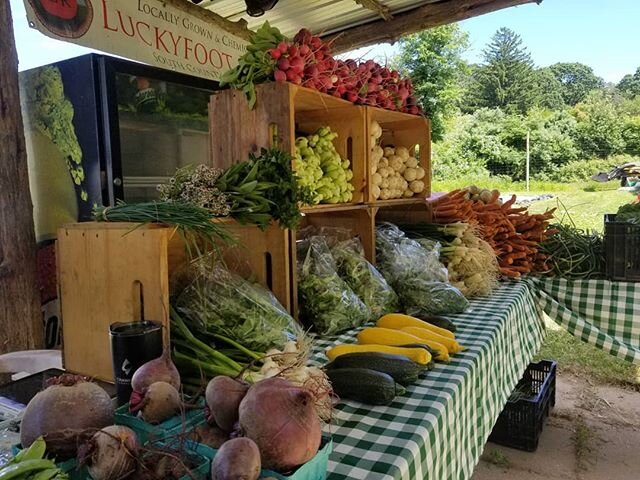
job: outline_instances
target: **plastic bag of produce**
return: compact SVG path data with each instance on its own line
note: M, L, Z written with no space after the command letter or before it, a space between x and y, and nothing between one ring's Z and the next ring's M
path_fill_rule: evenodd
M287 341L294 340L302 333L302 329L270 291L257 283L253 283L229 271L220 264L210 265L202 262L196 266L197 273L192 281L179 296L175 304L185 320L206 332L222 334L253 350L264 352L271 348L282 349Z
M447 283L447 270L439 260L439 245L435 244L430 251L417 241L409 238L395 225L386 223L377 226L376 248L378 267L385 278L397 293L403 310L410 315L417 316L438 314L459 313L467 309L468 301L459 290Z
M358 239L352 239L338 242L331 247L331 252L336 262L338 274L360 298L371 311L374 320L388 313L397 312L399 307L398 297L378 270L365 259L363 246Z
M324 237L320 236L314 236L307 239L308 247L304 253L300 273L298 288L301 316L306 323L314 325L317 332L321 335L333 335L348 329L359 326L371 319L371 313L368 308L338 274L335 261Z

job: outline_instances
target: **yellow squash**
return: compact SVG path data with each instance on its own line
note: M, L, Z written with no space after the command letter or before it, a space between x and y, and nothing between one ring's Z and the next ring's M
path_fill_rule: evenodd
M422 341L431 340L440 343L446 347L450 353L458 353L464 349L456 340L446 337L440 335L427 329L416 327L403 327L400 331L404 333L409 334L418 338Z
M375 344L402 347L400 346L415 344L423 344L433 349L436 354L435 360L449 362L449 350L444 344L428 339L424 339L408 332L386 328L373 327L363 329L357 336L359 344Z
M341 355L352 353L358 353L373 352L391 354L402 355L419 364L424 365L428 364L432 358L429 352L423 348L405 348L382 345L370 344L366 345L350 344L340 344L326 351L327 357L332 360Z
M455 339L454 333L448 330L431 324L418 318L407 315L395 313L390 314L386 314L377 321L376 326L385 328L400 329L407 327L414 327L425 328L448 338Z

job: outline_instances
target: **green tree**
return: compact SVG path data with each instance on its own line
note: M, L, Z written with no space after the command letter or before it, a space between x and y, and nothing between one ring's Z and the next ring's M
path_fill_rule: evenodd
M603 88L604 84L603 79L595 75L592 68L584 64L575 62L577 63L557 63L549 67L549 69L560 83L562 87L562 95L564 102L568 105L573 106L583 101L592 90Z
M576 143L586 157L592 156L603 158L623 152L625 148L625 143L623 134L624 122L619 110L614 94L608 92L595 90L591 92L584 100L573 108L573 113L578 123L576 130Z
M640 96L640 66L634 74L628 74L624 76L617 86L618 90L619 90L629 96L633 97Z
M483 52L484 63L476 68L469 98L476 106L483 107L497 108L524 113L534 104L535 90L533 77L534 65L530 55L522 43L521 37L510 29L502 27L496 32Z
M420 103L432 122L432 134L435 141L443 137L445 120L451 117L458 109L463 93L463 89L461 85L461 77L467 74L467 65L461 56L468 47L468 34L462 31L458 25L451 24L440 27L423 31L403 38L399 42L400 52L394 63L402 72L411 77Z
M563 96L563 86L553 74L549 68L542 68L534 71L532 79L532 90L533 106L553 110L562 110L565 106L565 102Z

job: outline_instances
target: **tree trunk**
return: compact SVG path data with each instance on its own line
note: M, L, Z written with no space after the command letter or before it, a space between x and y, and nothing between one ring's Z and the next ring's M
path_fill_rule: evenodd
M40 297L37 284L36 247L33 220L33 210L29 189L25 143L19 96L18 63L9 1L1 1L0 6L0 354L17 350L40 348L43 342L43 329L40 310Z

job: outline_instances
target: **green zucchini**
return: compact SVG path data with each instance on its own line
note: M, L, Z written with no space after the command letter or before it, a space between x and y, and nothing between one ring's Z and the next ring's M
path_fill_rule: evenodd
M436 315L424 315L416 314L415 317L420 319L433 325L450 331L454 333L456 332L456 328L455 324L444 316Z
M390 375L370 369L358 368L341 368L327 370L327 375L332 385L334 393L343 398L359 401L363 403L374 405L388 405L392 402L396 395L402 395L406 391L403 387L396 383Z
M401 355L390 354L371 352L366 353L353 353L341 355L334 359L335 360L326 366L328 370L332 369L351 368L362 368L369 369L388 374L399 384L406 386L416 382L420 373L424 370L424 366L420 365L406 357Z
M417 344L409 344L400 346L403 348L423 348L429 352L432 356L432 360L428 363L421 366L424 370L429 371L433 370L435 367L436 361L434 360L437 355L434 349L429 346L425 344L415 343Z

